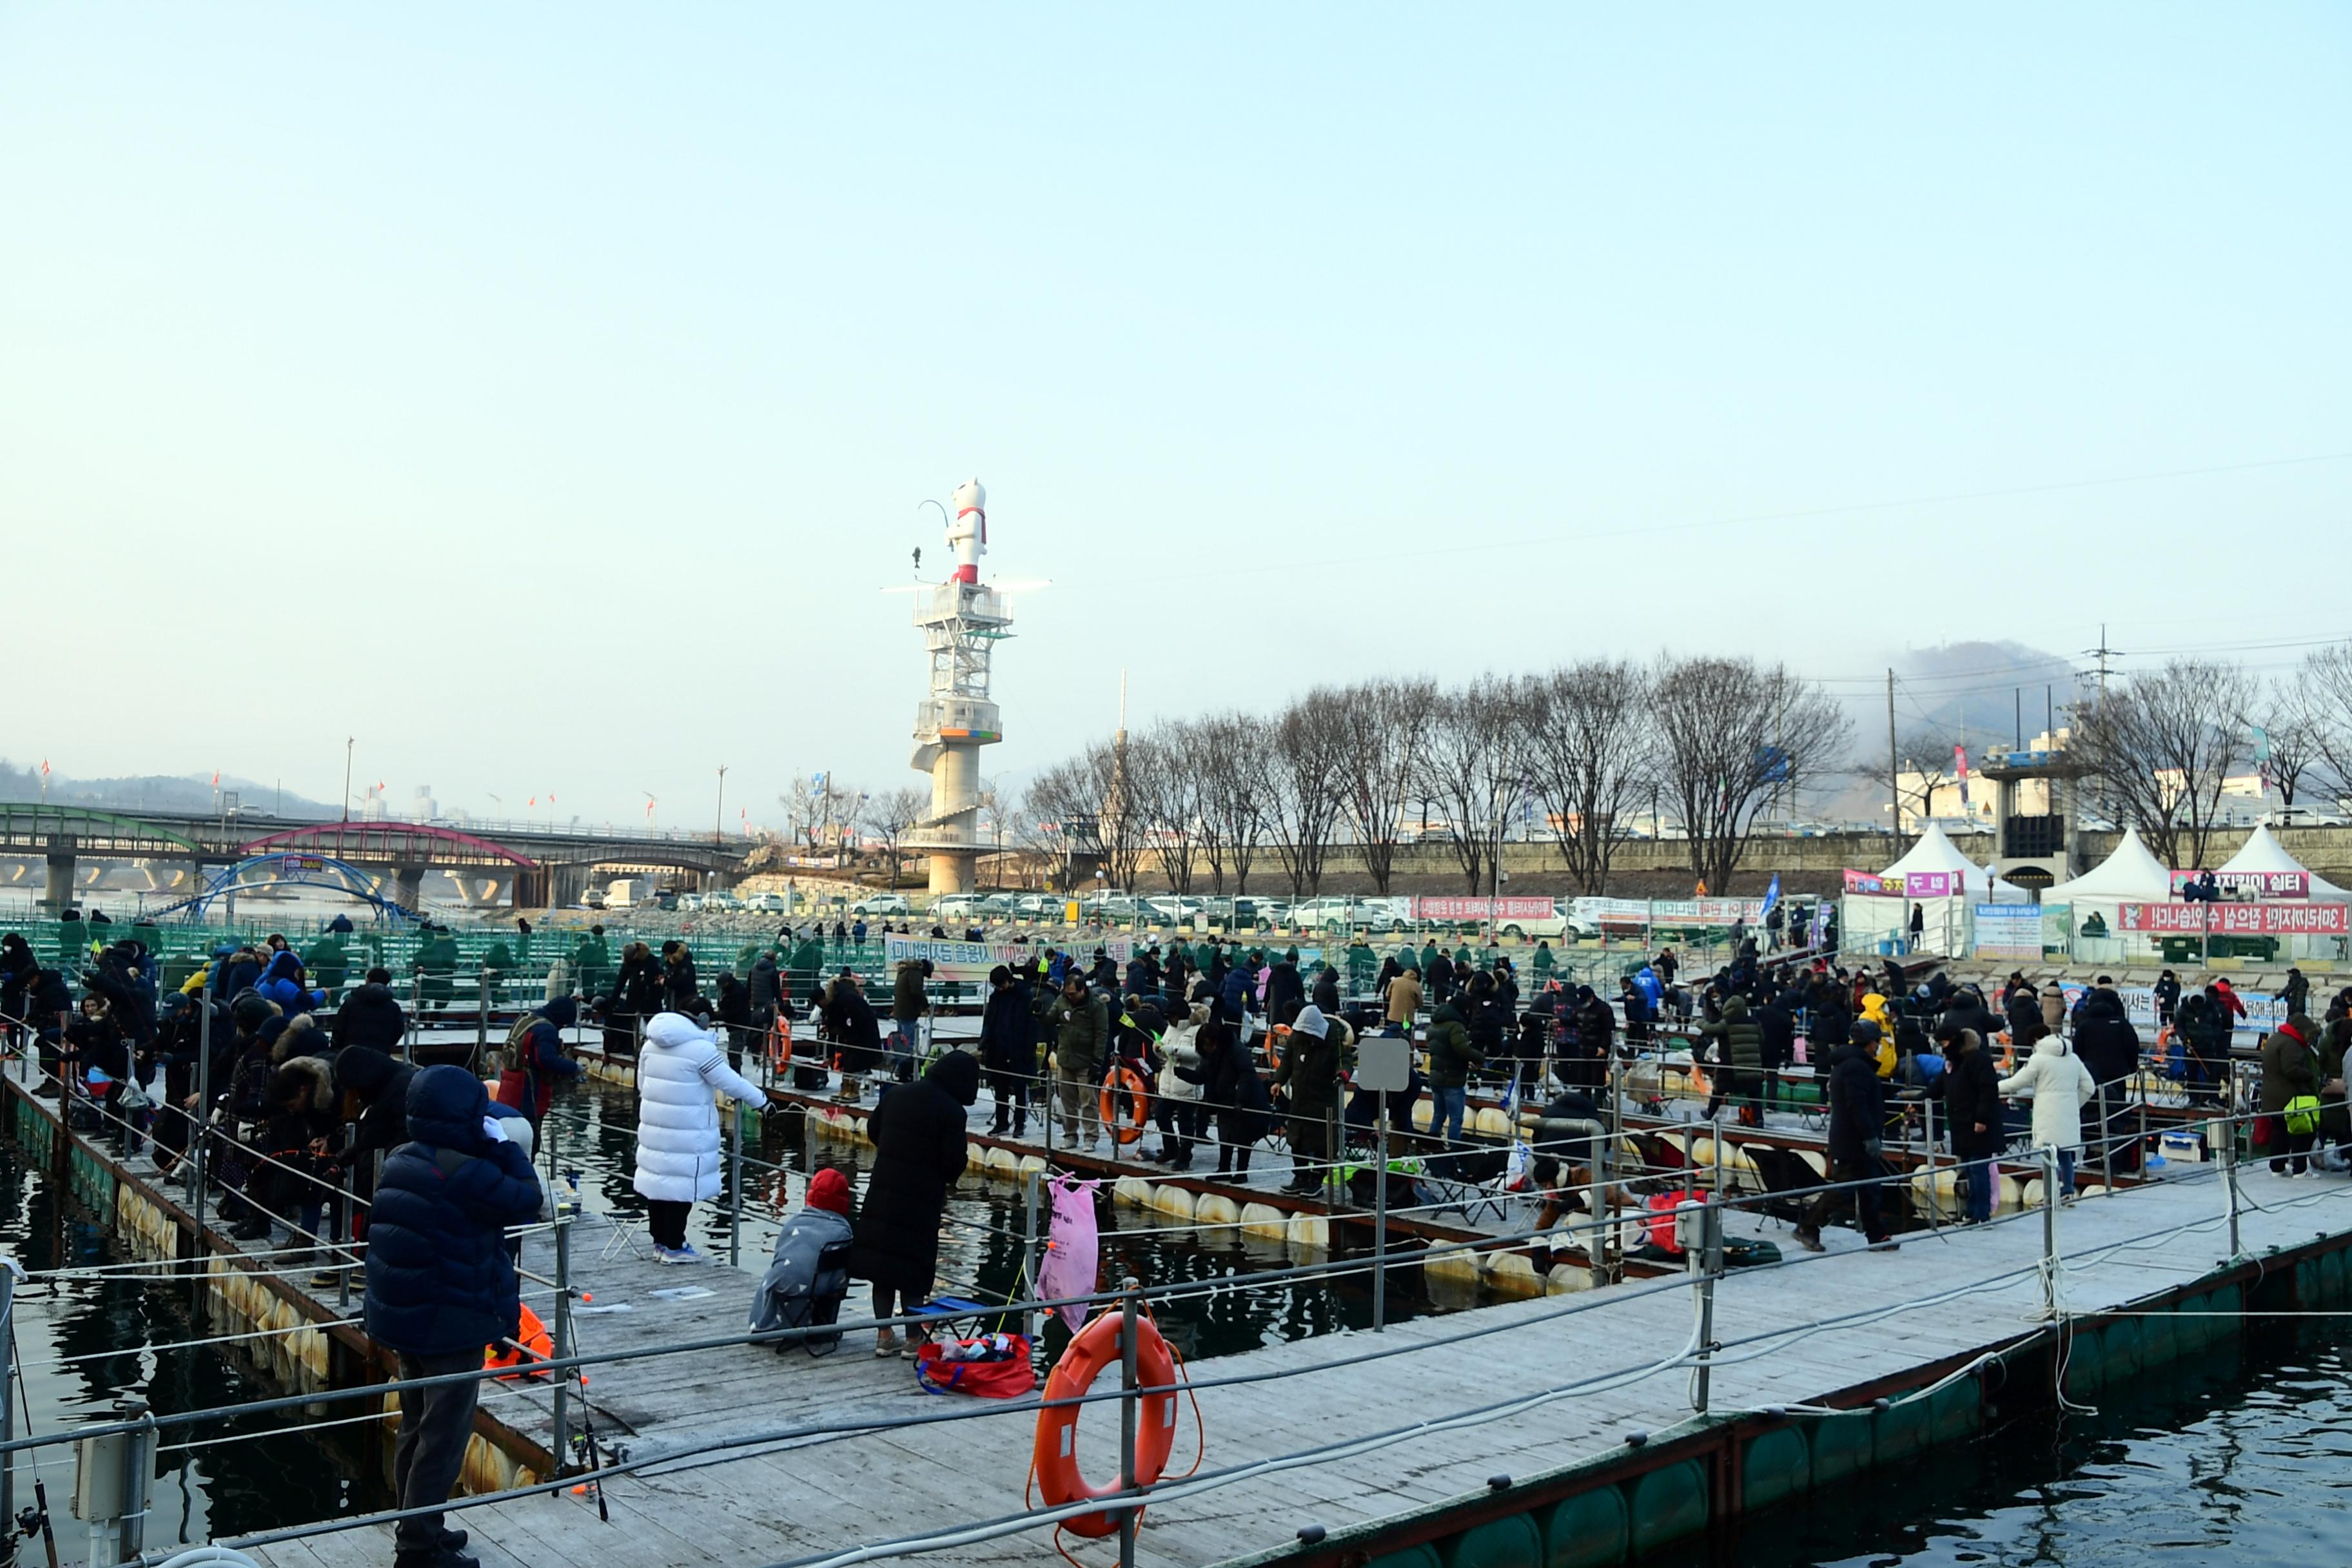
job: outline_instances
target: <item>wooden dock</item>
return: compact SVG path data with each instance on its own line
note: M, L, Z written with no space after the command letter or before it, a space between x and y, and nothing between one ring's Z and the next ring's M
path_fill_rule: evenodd
M1791 1490L1784 1406L1860 1407L1884 1457L1910 1405L1869 1414L1869 1400L1918 1387L1990 1352L2046 1359L2040 1214L1908 1241L1899 1252L1865 1253L1851 1231L1830 1231L1831 1255L1729 1274L1717 1289L1713 1420L1694 1421L1685 1369L1638 1375L1693 1336L1694 1290L1672 1280L1634 1282L1581 1295L1532 1299L1358 1333L1299 1340L1204 1364L1198 1396L1213 1473L1359 1442L1362 1451L1152 1503L1141 1524L1137 1561L1167 1568L1272 1561L1435 1563L1415 1542L1519 1519L1599 1479L1634 1502L1627 1550ZM491 1568L775 1563L1023 1513L1033 1416L1025 1404L957 1403L918 1392L907 1362L872 1360L858 1334L831 1359L741 1346L598 1368L589 1387L600 1434L620 1436L640 1470L607 1483L608 1524L589 1500L566 1493L491 1502L457 1516ZM2077 1398L2095 1388L2103 1331L2111 1372L2148 1364L2184 1352L2209 1332L2210 1310L2170 1311L2181 1298L2265 1281L2347 1280L2339 1249L2352 1238L2352 1182L2281 1180L2257 1166L2244 1171L2243 1258L2228 1259L2221 1181L2183 1176L2085 1200L2058 1215L2062 1302L2074 1321ZM594 1291L579 1339L588 1352L673 1341L742 1324L754 1280L748 1271L655 1267L593 1216L575 1233L574 1274ZM358 1568L389 1560L388 1532L374 1526L254 1549L276 1568ZM1916 1411L1923 1441L1972 1432L1984 1415L1979 1381L1964 1379ZM956 1547L957 1563L1054 1562L1048 1529ZM1559 1396L1484 1420L1448 1417L1557 1389ZM1116 1407L1097 1405L1082 1423L1094 1436L1117 1432ZM506 1420L543 1418L541 1394L506 1405ZM1115 1561L1108 1543L1067 1542L1083 1563ZM1651 1510L1640 1500L1685 1491L1700 1477L1697 1499ZM890 1427L943 1415L972 1416L946 1425ZM1797 1441L1798 1469L1826 1448ZM535 1240L528 1266L545 1268L545 1242ZM2266 1258L2278 1248L2330 1257Z

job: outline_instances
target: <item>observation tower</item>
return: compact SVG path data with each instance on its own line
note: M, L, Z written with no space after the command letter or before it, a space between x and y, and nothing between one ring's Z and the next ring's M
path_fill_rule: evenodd
M986 550L985 491L976 478L956 488L946 536L958 562L948 582L918 589L913 621L923 632L929 662L929 692L917 711L911 767L930 776L932 790L929 812L903 839L908 848L930 851L929 890L935 895L973 889L979 851L980 747L1001 740L999 710L990 695L992 653L997 642L1010 636L1011 603L999 590L979 582L979 558Z

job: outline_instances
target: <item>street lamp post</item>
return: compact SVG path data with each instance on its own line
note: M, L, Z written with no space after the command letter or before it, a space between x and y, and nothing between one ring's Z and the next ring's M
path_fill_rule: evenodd
M721 764L717 766L718 783L718 795L714 819L714 848L720 847L723 843L723 813L724 780L729 770L727 765Z

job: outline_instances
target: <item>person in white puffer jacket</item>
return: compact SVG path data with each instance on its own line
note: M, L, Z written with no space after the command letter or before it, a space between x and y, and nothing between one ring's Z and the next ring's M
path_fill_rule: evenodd
M2081 1107L2097 1094L2097 1086L2090 1072L2057 1035L2045 1033L2033 1042L2032 1055L2014 1075L2000 1079L1996 1090L2004 1097L2030 1096L2032 1101L2032 1141L2034 1148L2053 1147L2057 1152L2059 1194L2062 1202L2073 1202L2074 1161L2083 1142Z
M719 1038L680 1014L662 1011L646 1022L636 1066L640 1097L638 1138L633 1186L650 1205L648 1226L658 1262L695 1263L703 1257L687 1242L687 1221L692 1203L718 1195L723 1166L720 1120L713 1092L760 1107L770 1102L766 1092L730 1068Z
M1158 1044L1162 1059L1154 1110L1155 1121L1161 1135L1160 1147L1153 1162L1180 1172L1190 1168L1194 1144L1205 1137L1207 1114L1203 1102L1205 1076L1195 1043L1201 1026L1207 1021L1210 1010L1206 1004L1194 1004L1190 1012L1170 1026Z

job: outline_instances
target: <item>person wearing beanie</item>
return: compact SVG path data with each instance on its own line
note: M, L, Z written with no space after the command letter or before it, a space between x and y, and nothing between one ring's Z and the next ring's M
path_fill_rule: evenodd
M1313 1194L1323 1183L1321 1165L1334 1157L1327 1119L1337 1105L1339 1057L1336 1045L1330 1038L1330 1022L1320 1009L1309 1004L1298 1009L1292 1021L1272 1088L1287 1090L1286 1140L1294 1160L1294 1175L1284 1190L1294 1194Z
M967 1166L966 1110L976 1101L982 1072L977 1058L960 1048L946 1049L918 1082L898 1088L881 1100L866 1124L877 1152L865 1204L857 1219L848 1272L872 1284L875 1319L910 1314L928 1299L936 1279L939 1243L947 1193ZM902 1348L893 1329L878 1328L876 1356L895 1356Z
M751 1305L748 1327L759 1332L835 1322L848 1286L847 1258L853 1245L850 1184L840 1169L828 1166L819 1170L811 1181L803 1209L787 1221L778 1237L772 1263ZM838 1346L839 1334L776 1342L774 1348L779 1354L803 1345L811 1354L824 1353Z

